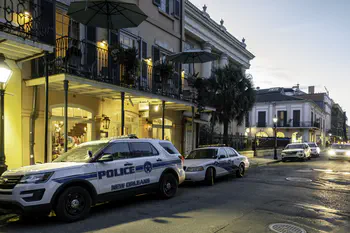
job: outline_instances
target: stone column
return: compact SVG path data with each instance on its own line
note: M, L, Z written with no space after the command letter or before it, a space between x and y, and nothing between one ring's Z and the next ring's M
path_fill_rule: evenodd
M212 75L211 74L212 62L205 62L207 63L203 63L202 66L201 73L201 77L208 78ZM210 43L209 42L205 42L202 46L202 48L203 50L211 53L212 51L212 47Z
M222 68L226 66L227 64L228 66L228 55L226 53L222 53L220 59L220 67Z

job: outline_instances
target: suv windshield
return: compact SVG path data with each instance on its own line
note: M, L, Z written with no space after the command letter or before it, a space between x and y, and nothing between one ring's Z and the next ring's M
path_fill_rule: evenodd
M198 150L195 150L190 153L186 158L187 159L215 159L217 155L217 149L202 149Z
M65 153L61 155L55 160L52 162L88 162L91 158L90 155L94 157L96 153L107 145L109 143L106 141L99 141L97 142L92 142L84 143ZM89 155L90 150L91 154Z
M304 148L304 144L291 144L287 145L285 149L303 149Z
M334 144L330 147L333 149L339 149L346 150L350 150L350 145L338 144Z
M315 143L308 143L309 147L317 147L317 144Z

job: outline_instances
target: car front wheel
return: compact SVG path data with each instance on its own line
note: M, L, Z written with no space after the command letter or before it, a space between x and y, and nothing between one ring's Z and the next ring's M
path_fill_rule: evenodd
M213 186L215 183L215 178L214 169L212 168L208 168L206 171L205 179L205 183L210 186Z
M83 219L87 217L90 211L92 203L91 197L89 193L85 188L78 186L74 186L66 188L58 198L57 203L55 207L55 212L58 218L63 221L68 222L72 222L77 221Z
M236 176L240 178L242 178L244 175L245 171L245 167L243 163L242 162L239 166L238 170L236 172Z

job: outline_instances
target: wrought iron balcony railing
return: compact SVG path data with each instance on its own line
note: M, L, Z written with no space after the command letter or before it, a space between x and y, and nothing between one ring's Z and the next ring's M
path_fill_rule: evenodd
M22 38L44 43L51 45L54 45L55 35L54 27L55 23L55 0L0 0L0 30L10 34L18 36Z
M319 122L303 121L304 122L298 121L291 121L289 122L278 122L277 125L278 128L316 128L321 129L320 124ZM265 122L257 122L255 126L259 128L259 127L263 128L266 127L273 128L274 126L274 124L268 124Z
M126 71L124 65L114 63L109 55L108 46L102 43L98 43L96 44L67 37L63 37L56 40L56 48L55 53L50 55L49 62L49 67L48 74L52 75L64 73L74 75L88 79L107 83L165 96L172 97L170 98L192 101L191 94L182 93L180 84L181 80L179 75L175 72L170 78L163 80L157 75L153 67L146 62L148 61L143 61L140 65L142 68L142 72L131 79L126 77ZM42 65L36 65L37 68L33 69L32 78L45 76L44 63L44 58L38 58L35 62Z

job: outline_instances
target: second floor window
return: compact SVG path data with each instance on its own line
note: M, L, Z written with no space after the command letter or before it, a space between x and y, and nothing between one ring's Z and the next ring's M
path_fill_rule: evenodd
M80 38L80 32L79 23L69 18L71 17L67 16L65 12L58 10L56 12L56 39L63 37L67 37L67 36L77 40L81 39Z
M125 48L131 48L135 47L135 43L136 44L134 39L126 35L122 34L120 36L120 44Z
M163 12L176 17L180 17L180 1L182 0L153 0L153 3L158 6L161 11L163 11Z
M266 127L266 112L264 111L259 111L258 114L258 127Z

